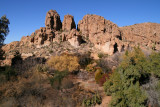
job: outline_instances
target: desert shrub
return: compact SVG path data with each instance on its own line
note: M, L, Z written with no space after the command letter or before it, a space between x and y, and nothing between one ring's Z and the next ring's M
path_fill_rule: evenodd
M11 65L14 66L18 64L19 62L21 65L22 61L21 54L20 55L19 51L15 51L15 54L13 59L12 57Z
M107 73L111 71L111 68L109 66L110 63L105 59L100 59L95 62L97 62L97 66L100 67L101 67L101 68L103 72L103 73Z
M128 52L124 55L124 59L123 60L117 69L114 71L109 80L107 80L104 84L104 89L107 95L112 95L112 100L110 104L110 106L118 106L127 107L125 106L134 107L142 107L146 106L147 102L147 96L145 92L146 91L142 91L141 86L147 79L149 67L148 66L148 62L145 56L141 50L140 48L134 48L134 50L130 52Z
M148 104L153 107L160 106L160 84L159 86L160 80L160 52L152 52L151 55L150 54L148 58L149 66L148 64L149 68L148 72L150 73L150 78L149 76L148 83L147 81L144 85L143 83L143 89L147 92L148 98Z
M76 56L68 55L62 55L60 56L52 56L47 62L48 65L53 68L59 71L70 71L70 72L78 70L79 68L78 58Z
M89 98L84 99L82 105L86 107L90 107L91 105L91 107L96 105L97 103L98 105L102 103L102 99L97 92L96 94Z
M42 72L46 72L50 69L49 68L47 65L43 64L37 64L34 68L35 71Z
M11 81L7 82L2 86L0 86L0 103L2 100L3 104L6 104L5 98L8 101L9 98L14 98L12 99L16 102L10 106L16 107L14 106L32 106L39 107L41 105L42 107L42 102L44 101L45 97L42 93L45 93L43 92L44 90L41 84L42 83L41 79L36 79L38 78L36 77L40 78L38 77L43 73L39 72L40 74L33 72L29 72L27 73L32 73L29 77L25 78L20 76L17 78L17 81ZM0 105L1 107L1 103ZM31 104L33 105L30 105Z
M101 52L97 54L99 55L98 56L100 59L104 57L108 57L108 54L105 54Z
M100 58L104 57L104 54L102 53L98 53L98 57Z
M67 76L68 74L68 72L66 71L61 72L57 71L55 71L55 73L53 77L51 78L49 78L51 86L56 89L61 89L61 88L62 84L61 86L63 78Z
M90 53L86 53L88 54L78 55L79 61L79 65L80 63L81 68L85 68L88 64L90 64L92 60L90 56Z
M98 84L99 82L99 81L102 77L103 76L102 69L100 68L98 68L95 73L95 80Z
M11 80L11 78L14 78L18 75L17 74L14 68L13 68L9 66L5 66L5 70L4 74L6 78L7 81Z
M86 71L91 72L95 72L96 70L96 66L93 64L88 64L86 67Z
M17 59L16 64L12 65L12 66L19 74L23 74L23 73L28 71L32 68L39 64L44 64L46 61L46 59L42 57L29 57L23 60L18 60Z

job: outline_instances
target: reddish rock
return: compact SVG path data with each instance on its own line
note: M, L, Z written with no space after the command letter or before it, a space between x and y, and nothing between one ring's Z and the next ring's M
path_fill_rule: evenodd
M2 50L6 52L12 50L10 49L14 49L20 46L20 42L19 41L16 41L12 42L3 46L2 45Z
M76 29L76 27L74 19L72 15L65 15L64 18L62 25L62 30L65 31L69 31L73 29Z
M86 15L86 17L85 15L81 21L79 21L78 25L78 29L82 34L84 37L89 38L89 41L94 44L96 48L100 49L100 51L104 52L111 55L112 54L116 51L122 51L117 49L120 49L119 44L123 44L121 42L121 36L119 27L115 24L108 20L104 19L105 18L97 15ZM114 45L118 44L117 45L117 46Z
M159 50L160 50L160 40L159 42L160 38L160 24L154 23L140 23L142 24L137 24L129 26L122 27L120 28L122 33L122 40L125 41L129 42L130 43L132 47L136 45L140 45L140 47L145 48L150 48L150 49L154 47L154 45L156 49Z
M80 34L76 29L72 29L70 32L66 32L62 33L62 41L69 41L72 46L77 47L81 44L82 40L82 36Z
M62 25L59 14L55 11L57 10L49 10L47 13L45 21L45 24L47 29L60 30L62 27Z

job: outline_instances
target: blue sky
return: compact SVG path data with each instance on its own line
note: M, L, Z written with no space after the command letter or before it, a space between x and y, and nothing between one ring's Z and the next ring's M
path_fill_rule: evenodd
M4 15L6 15L10 22L9 29L10 27L10 32L7 37L5 41L5 43L9 43L13 41L18 41L20 40L22 36L26 36L29 35L37 29L38 29L45 26L45 17L47 12L51 9L56 10L59 14L62 22L63 20L64 15L69 14L73 15L76 23L83 18L84 15L89 14L96 14L104 17L105 19L110 20L115 23L119 26L123 26L135 24L137 23L150 22L160 23L160 0L0 0L0 17Z

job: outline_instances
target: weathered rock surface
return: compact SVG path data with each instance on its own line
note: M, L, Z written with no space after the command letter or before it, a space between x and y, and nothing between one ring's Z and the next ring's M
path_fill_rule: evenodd
M63 35L63 38L66 38L67 42L68 40L72 46L76 47L80 46L80 45L82 41L82 37L79 32L75 29L72 29L70 33L67 35Z
M76 29L76 27L74 19L72 15L65 15L64 18L62 25L62 30L67 31L69 31L73 29Z
M160 24L154 23L140 23L142 24L137 24L129 26L122 27L120 28L122 33L122 40L125 41L129 42L131 46L140 45L142 47L151 48L155 48L156 50L160 50Z
M11 50L12 49L13 49L20 46L20 42L19 41L16 41L12 42L3 46L2 49L2 50L6 52Z
M121 39L121 35L119 27L115 24L108 20L107 20L100 16L96 15L85 15L82 20L78 23L78 29L82 34L82 35L90 40L95 46L95 47L108 54L111 55L117 51L122 51L122 47L127 47L127 43L122 43Z
M97 15L85 15L82 20L79 21L77 31L73 16L69 15L65 15L64 18L63 23L61 23L60 17L58 13L54 10L51 10L47 12L47 13L45 21L45 27L41 27L34 32L29 36L23 36L20 41L13 42L9 44L3 46L2 49L5 53L6 60L2 62L4 64L9 63L11 59L14 55L14 51L19 51L21 55L25 58L30 56L47 57L45 58L50 57L51 53L55 54L59 54L65 52L76 53L83 53L88 51L96 54L100 52L104 52L106 54L111 55L115 53L116 52L121 52L131 48L138 45L144 50L160 50L160 24L154 23L146 23L131 25L132 26L119 27L115 24L108 20L104 19L105 18Z
M62 27L62 25L59 14L54 10L49 10L47 13L45 23L47 29L49 29L60 30Z

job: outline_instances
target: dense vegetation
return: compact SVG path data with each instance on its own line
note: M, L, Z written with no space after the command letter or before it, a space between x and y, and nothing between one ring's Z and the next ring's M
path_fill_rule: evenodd
M150 82L152 77L156 78L159 83L160 61L160 53L156 53L154 52L149 56L148 57L144 55L144 54L138 46L138 48L134 48L134 50L130 51L126 51L125 56L124 54L123 60L111 76L109 80L107 80L104 84L104 88L107 95L111 95L112 96L112 100L110 104L110 106L127 107L141 107L149 105L154 106L158 106L160 100L158 100L159 98L158 92L159 90L160 89L156 88L157 93L155 94L158 96L153 98L157 100L158 101L153 103L151 99L153 99L151 93L150 95L150 91L154 91L150 88L149 92L145 87L145 85L146 85ZM158 84L155 84L155 87L158 87Z

